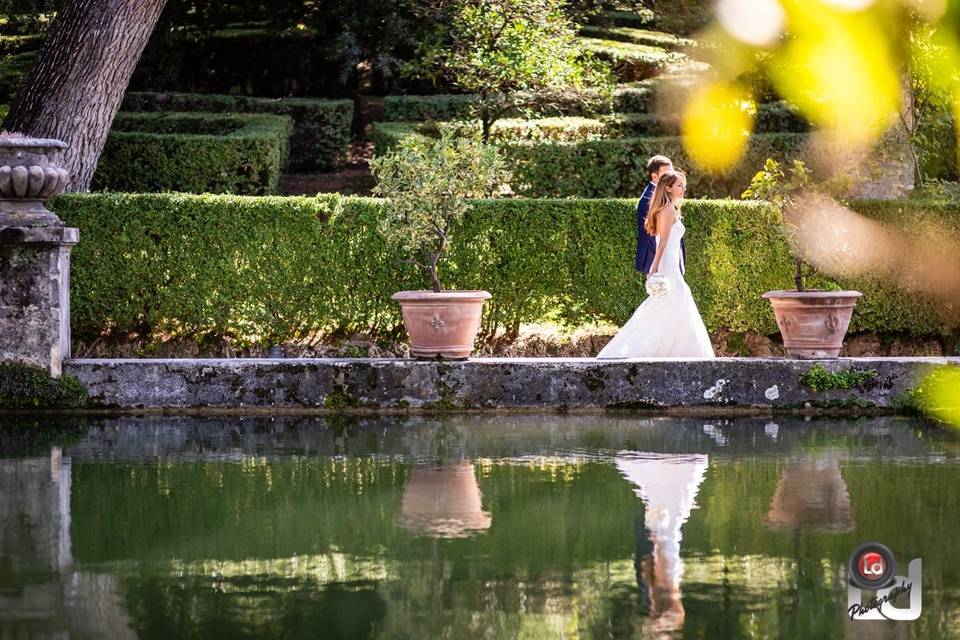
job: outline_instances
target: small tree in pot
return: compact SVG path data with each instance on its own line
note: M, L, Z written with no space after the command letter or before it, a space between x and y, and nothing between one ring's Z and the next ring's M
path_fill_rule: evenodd
M495 196L507 177L503 162L496 149L473 139L455 139L452 133L446 132L439 139L407 138L388 154L371 161L371 169L378 182L375 192L386 199L385 213L378 229L387 242L398 247L410 257L404 260L429 275L432 291L400 291L392 297L401 304L406 331L410 334L413 355L421 357L467 358L471 352L480 323L483 302L491 297L487 291L444 291L438 272L438 265L449 250L451 231L471 207L468 199Z
M799 196L815 191L810 171L802 161L795 160L786 172L777 161L768 158L762 170L755 175L749 188L742 194L743 198L769 201L780 214L781 230L794 252L794 290L768 291L762 296L770 300L783 339L785 352L789 355L800 358L829 358L838 356L857 300L862 294L856 291L825 291L807 289L805 280L816 273L804 259L802 243L798 240L798 228L792 215L802 203Z

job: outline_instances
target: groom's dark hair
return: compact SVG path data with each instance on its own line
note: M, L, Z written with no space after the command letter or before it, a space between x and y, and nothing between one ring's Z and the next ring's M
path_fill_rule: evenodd
M663 167L672 165L672 161L664 155L654 155L646 162L646 169L649 179Z

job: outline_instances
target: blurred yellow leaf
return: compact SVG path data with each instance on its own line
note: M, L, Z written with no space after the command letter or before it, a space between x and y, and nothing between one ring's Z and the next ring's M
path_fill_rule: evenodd
M682 120L683 144L695 164L700 168L712 173L722 173L733 167L742 157L746 149L753 123L755 109L749 95L736 85L721 83L710 83L701 87L692 94L685 106Z
M960 367L951 366L938 368L924 379L918 390L918 395L921 407L924 412L953 425L960 426Z

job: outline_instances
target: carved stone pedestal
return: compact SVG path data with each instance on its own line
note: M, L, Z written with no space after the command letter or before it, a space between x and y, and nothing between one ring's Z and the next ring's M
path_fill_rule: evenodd
M44 207L44 201L62 192L69 180L66 171L59 167L60 156L67 145L56 140L30 138L14 135L0 136L0 360L15 360L35 363L45 368L55 377L60 377L63 359L70 357L70 314L69 291L70 253L79 236L78 229L65 227L58 217Z

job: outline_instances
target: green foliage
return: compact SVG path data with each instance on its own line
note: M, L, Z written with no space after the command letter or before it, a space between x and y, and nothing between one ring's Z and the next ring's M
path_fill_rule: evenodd
M417 95L410 95L388 96L384 98L384 119L388 121L442 121L469 118L478 105L478 98L474 95L460 95L442 94L425 96Z
M385 213L383 200L329 196L313 198L248 197L176 194L84 194L57 197L49 206L68 224L79 228L84 240L74 249L71 280L73 332L80 339L91 339L106 330L175 335L198 340L214 335L236 340L238 344L298 340L314 332L364 332L396 336L401 329L400 313L390 296L399 289L425 289L430 280L400 262L409 256L383 239L378 230ZM574 325L600 321L624 323L645 295L633 266L636 200L512 200L477 201L453 230L457 240L450 248L443 284L453 289L486 289L494 295L484 308L483 336L489 338L496 330L557 317ZM684 207L688 246L687 280L709 329L775 334L778 326L761 296L766 290L786 288L793 278L789 246L778 233L776 209L760 202L690 200ZM897 332L912 336L948 335L960 327L957 316L944 316L930 300L878 278L832 279L821 273L812 283L821 288L857 289L865 294L854 311L850 331ZM960 229L960 213L954 203L852 202L854 210L881 223L926 219Z
M692 166L679 136L589 140L570 142L539 142L503 141L500 147L512 175L511 187L517 194L529 197L629 197L641 193L647 182L644 164L650 156L659 153L672 158L675 165L682 168ZM713 175L702 172L692 172L688 177L688 192L693 197L718 197L738 195L748 186L753 175L752 167L762 164L766 158L790 159L807 156L806 134L758 134L751 136L744 160L727 175ZM409 123L376 123L372 132L377 155L393 147L406 136L421 136L431 134L434 126ZM615 131L618 120L611 118L609 127Z
M677 167L685 168L693 166L679 137L647 137L588 141L573 143L524 144L514 143L504 146L504 152L514 177L511 186L516 193L531 197L626 197L641 193L647 181L644 165L647 158L657 153L669 156ZM749 183L752 173L750 167L756 166L769 157L787 159L805 155L806 136L799 134L758 134L751 137L743 160L730 172L724 175L713 175L702 172L693 172L688 177L688 193L693 197L719 197L739 194Z
M709 0L648 0L644 3L650 8L655 16L653 24L658 30L685 35L695 33L709 24L713 17L713 2Z
M585 101L607 99L612 88L612 80L607 69L577 45L572 23L563 11L564 3L560 0L508 0L494 4L478 0L456 0L448 10L441 4L437 13L423 16L436 22L436 31L421 43L419 60L408 67L408 74L431 79L445 79L466 93L474 93L478 95L477 116L481 121L485 141L491 124L504 114L519 109L542 108L568 101L574 95Z
M371 169L378 182L374 192L386 198L386 209L379 228L387 243L397 246L411 256L408 261L429 273L434 292L439 292L442 288L437 272L438 261L449 249L451 226L458 225L471 206L466 199L493 196L506 178L502 161L495 148L469 138L456 140L452 132L445 132L438 140L424 141L407 137L392 151L371 161Z
M787 238L796 253L794 260L795 275L794 283L798 291L805 291L805 279L813 275L809 267L804 271L805 263L796 239L798 227L791 222L790 210L797 205L797 197L810 189L812 184L811 173L802 160L794 160L791 166L785 171L777 160L767 158L762 169L754 175L749 187L741 194L744 199L760 200L770 202L780 214L779 226L782 234Z
M227 115L196 113L121 113L116 116L93 180L94 189L135 192L174 191L201 193L218 192L245 194L267 194L276 192L287 152L293 122L289 117L264 114L241 114Z
M330 170L345 161L351 137L351 127L353 116L353 102L349 100L330 100L299 98L284 98L274 99L208 94L132 92L126 95L122 107L126 111L146 112L151 111L239 113L270 113L292 117L294 125L290 143L289 169L293 171L321 171Z
M4 121L7 115L9 110L9 106L4 104L0 104L0 130L2 130L3 121Z
M58 379L51 377L47 370L37 365L14 361L0 361L0 409L64 409L85 407L89 400L85 387L74 377L67 374Z
M27 52L34 52L39 49L43 39L43 35L39 34L29 34L25 35L0 35L0 55L4 56Z
M25 52L17 54L0 57L0 102L9 104L19 88L36 57L36 52Z
M696 41L678 36L672 33L628 27L607 27L592 25L585 25L580 28L580 35L594 39L626 42L635 44L666 48L672 50L678 50L683 48L696 46Z
M692 60L682 53L670 50L659 45L641 44L619 40L606 40L587 37L580 37L579 42L583 48L611 65L618 79L622 82L632 82L647 79L660 74L671 72L698 71L706 70L709 66Z
M601 22L605 24L616 26L634 28L640 28L651 25L655 18L652 11L643 7L638 7L636 11L622 10L613 10L605 11Z
M861 389L876 380L877 370L861 370L851 367L847 369L834 372L829 371L822 364L818 363L800 377L800 383L816 392L835 390Z

